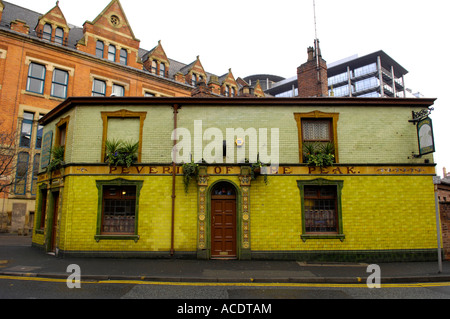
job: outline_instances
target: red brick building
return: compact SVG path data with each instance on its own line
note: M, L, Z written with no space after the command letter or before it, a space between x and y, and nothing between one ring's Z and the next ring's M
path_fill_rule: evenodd
M119 1L112 0L93 21L86 21L81 28L68 24L58 3L43 14L0 0L0 132L4 135L14 136L16 142L13 147L16 155L12 162L10 174L3 174L0 183L11 184L0 195L0 230L26 231L31 227L35 208L36 179L42 141L42 129L37 122L40 118L68 97L75 96L112 96L185 97L197 93L199 83L205 82L206 96L265 96L259 85L251 88L241 79L235 79L230 69L221 76L211 74L204 69L198 56L192 63L182 63L168 58L160 40L152 50L140 48L140 41L135 35Z

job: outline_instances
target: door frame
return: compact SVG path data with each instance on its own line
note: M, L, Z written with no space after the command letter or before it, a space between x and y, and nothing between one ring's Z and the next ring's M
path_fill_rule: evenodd
M59 225L58 225L61 208L61 199L62 193L60 188L51 188L47 190L48 192L47 200L46 225L46 232L45 241L46 243L45 248L46 252L53 252L57 255L58 249ZM58 209L55 213L55 206ZM54 229L55 225L56 227L55 232Z
M205 223L206 229L206 236L205 241L207 245L207 256L204 256L208 259L212 259L211 252L211 243L212 239L211 232L211 221L212 215L211 211L212 207L212 192L216 185L223 182L227 183L234 188L236 196L235 200L236 206L236 220L235 224L236 230L236 255L235 259L241 259L241 251L242 243L241 228L242 230L241 222L242 218L241 201L241 190L239 186L231 180L225 179L220 179L208 185L206 200L206 219Z
M210 199L211 207L210 213L211 211L212 220L210 220L210 230L211 236L210 234L211 252L211 258L218 259L235 259L238 257L237 248L238 247L237 224L238 219L237 218L237 196L232 196L235 198L222 198L220 199L212 197L215 195L211 195L211 201ZM224 202L227 201L233 204L233 218L231 230L233 231L232 240L231 240L234 244L232 255L228 255L228 252L224 252L227 253L223 255L221 254L217 255L217 254L213 255L213 249L214 245L213 243L214 241L213 230L215 222L215 217L213 213L213 208L215 209L214 204L220 201ZM222 244L226 239L226 233L222 233ZM225 222L225 220L222 221Z

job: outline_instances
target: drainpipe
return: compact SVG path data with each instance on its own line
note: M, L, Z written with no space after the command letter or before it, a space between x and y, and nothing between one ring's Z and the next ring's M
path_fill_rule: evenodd
M176 152L173 152L172 155L173 159L172 166L173 171L172 174L172 211L171 232L171 244L170 255L173 256L174 254L174 225L175 209L176 189L175 191L176 181ZM177 128L177 117L179 106L176 104L173 105L174 121L174 130L178 129ZM176 145L176 140L174 140L173 143L174 149Z

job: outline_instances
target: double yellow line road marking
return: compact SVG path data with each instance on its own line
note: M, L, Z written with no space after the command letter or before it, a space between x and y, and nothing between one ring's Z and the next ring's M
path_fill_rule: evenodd
M218 287L222 286L257 287L278 287L301 288L368 288L365 283L352 284L340 283L256 283L252 282L248 283L218 282L172 282L137 280L97 280L99 281L89 280L85 281L81 280L80 284L120 284L143 285L150 285L183 286L201 286ZM450 282L431 282L429 283L389 283L381 284L381 288L419 288L442 287L450 287ZM21 276L14 276L0 275L0 280L36 281L37 282L67 283L67 279L36 277L31 276L31 274L24 274Z

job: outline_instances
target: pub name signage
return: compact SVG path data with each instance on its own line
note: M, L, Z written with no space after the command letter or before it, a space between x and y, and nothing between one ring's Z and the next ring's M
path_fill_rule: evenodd
M285 176L292 175L383 175L435 175L435 166L352 166L340 165L329 167L287 166L271 167L266 168L268 175L281 175ZM151 166L143 165L130 166L132 167L110 166L72 166L66 168L66 174L79 175L101 174L122 175L173 175L173 167L168 165L167 166L161 165ZM219 166L207 166L207 175L241 175L241 166ZM176 166L176 175L183 175L182 166Z

